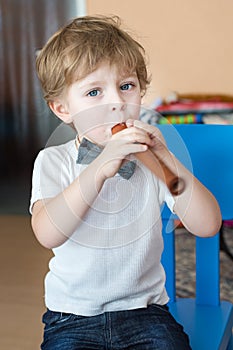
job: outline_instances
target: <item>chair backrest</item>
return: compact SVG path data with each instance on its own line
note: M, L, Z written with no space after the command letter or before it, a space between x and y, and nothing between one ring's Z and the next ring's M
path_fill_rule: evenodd
M197 125L161 125L159 127L163 134L170 149L181 161L215 196L220 206L223 220L233 219L233 126L219 125L207 125L199 124ZM220 284L219 279L219 234L214 237L208 238L196 238L196 301L198 304L213 305L218 305L220 293L219 288ZM162 259L167 275L166 287L171 301L175 301L176 294L175 281L175 258L174 227L173 221L175 216L171 214L169 210L165 208L162 213L165 248Z

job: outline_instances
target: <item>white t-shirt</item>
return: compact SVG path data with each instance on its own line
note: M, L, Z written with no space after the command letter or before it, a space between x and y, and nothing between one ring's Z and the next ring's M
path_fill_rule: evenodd
M128 181L117 174L111 178L106 180L97 198L72 236L63 244L57 248L53 249L54 256L49 263L49 271L45 280L45 303L50 310L89 316L100 314L106 311L126 310L145 307L150 303L165 304L169 301L165 288L165 273L160 261L163 248L160 211L161 204L165 201L172 211L174 200L166 186L159 180L145 167L137 161L136 171ZM74 139L62 145L50 147L40 152L34 165L30 211L37 200L54 197L62 191L73 182L87 165L76 164L77 152Z

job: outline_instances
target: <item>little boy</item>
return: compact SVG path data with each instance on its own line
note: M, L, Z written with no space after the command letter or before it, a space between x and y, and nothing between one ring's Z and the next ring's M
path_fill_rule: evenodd
M119 19L100 16L94 17L86 16L74 20L55 34L41 51L37 59L37 71L49 108L65 123L70 124L77 132L77 138L59 146L49 147L39 153L34 166L31 204L32 226L38 241L44 246L53 250L54 255L49 264L50 269L45 280L45 300L47 311L42 318L45 324L44 337L41 350L76 349L160 349L190 349L188 338L181 327L170 314L167 306L168 298L165 288L165 273L160 261L163 248L161 229L160 206L165 202L180 218L187 229L192 233L199 232L206 236L214 235L219 229L221 222L219 207L214 197L169 151L159 130L138 120L140 111L141 99L149 82L143 47L120 27ZM174 198L164 183L133 156L139 152L145 152L148 148L185 181L185 190ZM113 135L111 130L114 125L125 122L128 128Z

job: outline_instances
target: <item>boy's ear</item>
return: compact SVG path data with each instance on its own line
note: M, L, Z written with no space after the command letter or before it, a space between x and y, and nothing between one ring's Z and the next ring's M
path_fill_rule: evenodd
M49 102L49 106L50 108L57 117L63 121L63 122L68 124L72 122L72 118L67 107L66 107L64 103L58 100L53 101Z

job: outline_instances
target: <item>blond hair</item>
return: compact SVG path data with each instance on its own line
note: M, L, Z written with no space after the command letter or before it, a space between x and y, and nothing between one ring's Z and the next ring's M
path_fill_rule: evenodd
M125 31L120 28L120 19L116 16L112 17L98 16L86 16L80 17L73 20L66 26L58 31L52 36L38 55L36 62L37 73L44 93L44 98L48 103L61 96L72 83L83 78L87 75L95 70L100 63L106 60L113 64L117 64L119 68L128 70L130 72L136 71L139 80L142 96L145 92L149 81L145 60L145 53L144 48Z

